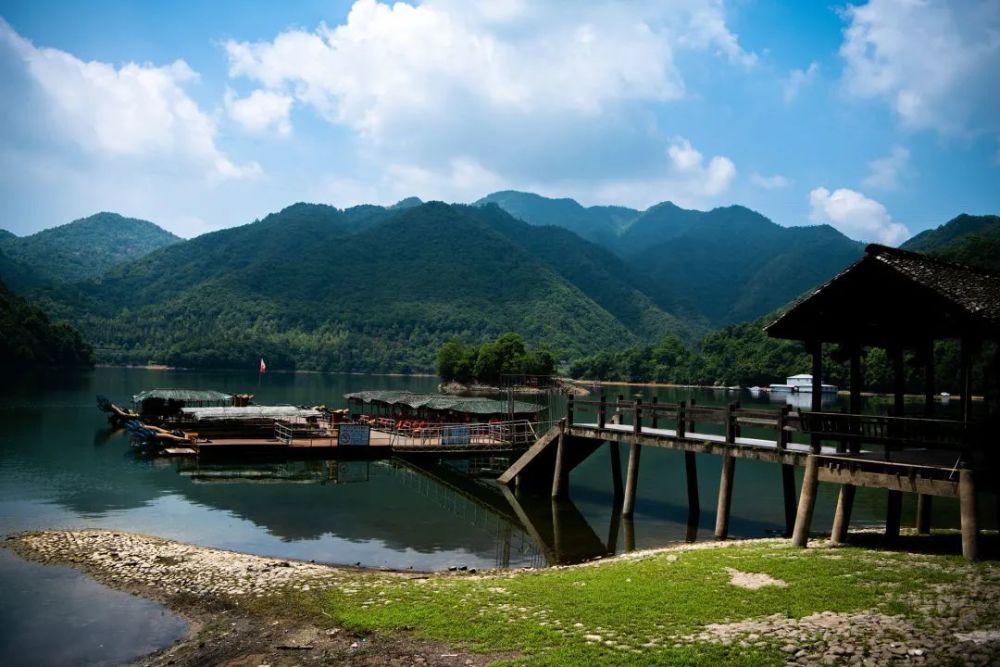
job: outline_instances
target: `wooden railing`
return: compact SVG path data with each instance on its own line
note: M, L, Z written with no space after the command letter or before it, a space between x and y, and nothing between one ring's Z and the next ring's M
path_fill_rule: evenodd
M692 402L660 403L655 398L651 401L626 401L622 395L610 401L603 394L599 400L578 400L570 396L567 405L567 424L573 427L578 412L585 410L597 413L597 429L604 429L610 419L615 416L638 434L646 427L672 429L677 439L683 439L694 432L698 424L721 425L727 443L735 443L743 428L771 430L778 450L786 450L795 432L817 436L811 444L812 452L819 453L822 441L835 441L839 452L860 451L861 446L882 448L887 456L894 450L915 448L956 451L968 451L982 444L986 431L982 424L950 420L904 417L892 417L843 413L794 411L787 405L778 410L747 409L734 402L724 406L701 406Z
M589 408L597 412L597 428L604 429L609 421L609 414L630 421L634 433L641 433L643 427L673 429L680 440L695 431L698 424L710 424L721 425L726 441L734 444L744 427L771 430L775 433L774 441L779 449L786 449L791 439L791 434L798 431L798 414L787 405L776 411L742 408L737 401L724 406L705 406L685 401L677 403L660 403L655 397L651 402L627 401L620 395L616 401L609 401L602 395L599 400L577 400L570 395L567 405L567 425L574 425L577 411Z

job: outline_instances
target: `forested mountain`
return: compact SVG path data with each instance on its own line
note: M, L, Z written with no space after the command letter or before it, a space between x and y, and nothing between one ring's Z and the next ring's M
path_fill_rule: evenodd
M784 228L756 212L741 206L722 207L705 212L681 208L667 201L641 212L621 207L584 207L570 199L549 199L532 194L507 191L491 194L476 204L492 202L533 225L553 224L569 229L617 254L634 277L633 284L647 294L660 308L677 315L718 326L758 318L826 280L862 255L863 245L826 226Z
M530 344L548 344L570 356L617 346L668 332L686 334L692 329L663 312L615 272L625 272L614 257L561 229L528 227L496 207L478 208L431 203L400 208L358 207L343 211L328 206L297 204L254 223L209 234L155 252L78 287L85 295L74 303L53 304L59 313L79 325L108 360L143 362L151 359L179 365L252 366L263 353L272 367L357 370L433 370L436 348L453 335L475 344L511 330L522 334Z
M52 324L44 312L10 291L4 283L0 280L0 370L48 368L73 368L88 367L93 364L92 350L74 329L64 324Z
M38 275L59 281L70 282L98 276L113 267L145 255L159 248L178 242L180 238L148 221L124 217L114 213L100 213L24 237L0 236L0 248L8 257L31 267Z
M919 252L926 252L950 261L954 261L985 270L1000 272L1000 216L974 216L962 214L940 227L920 233L902 245L903 249Z

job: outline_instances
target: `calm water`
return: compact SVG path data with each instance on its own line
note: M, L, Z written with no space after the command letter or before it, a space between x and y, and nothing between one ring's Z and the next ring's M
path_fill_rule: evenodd
M390 568L441 569L454 565L480 567L540 565L584 559L630 547L647 548L692 538L711 539L720 465L718 457L699 456L700 516L698 526L689 529L683 459L681 453L650 449L643 454L634 522L620 522L613 506L608 454L600 451L571 473L570 502L553 505L547 497L507 496L492 481L508 462L489 459L408 465L398 461L349 462L271 462L242 465L202 465L189 461L143 459L134 454L123 431L113 432L95 406L95 393L123 403L143 388L183 387L255 393L257 403L322 404L344 408L343 393L365 389L435 390L438 379L328 374L267 374L259 384L257 373L160 371L136 369L98 369L89 373L4 380L0 397L0 534L39 528L97 527L130 530L198 544L272 556ZM0 551L0 586L23 593L5 597L5 615L62 629L57 640L24 632L25 623L0 623L0 663L12 655L32 655L34 664L57 664L79 646L76 663L118 662L174 641L184 625L155 605L105 589L68 570L36 567ZM735 537L760 536L784 531L780 471L776 466L742 460L737 462L730 533ZM694 398L702 404L765 403L769 400L709 391L660 390L662 402ZM852 525L882 522L886 494L859 490ZM822 485L814 523L819 530L831 523L837 489ZM935 526L957 524L957 504L935 502ZM912 521L913 499L905 498L904 521ZM549 419L562 416L562 404L551 405Z

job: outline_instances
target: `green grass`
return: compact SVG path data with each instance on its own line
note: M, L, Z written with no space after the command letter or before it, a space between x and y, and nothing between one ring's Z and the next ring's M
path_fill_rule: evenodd
M1000 583L1000 573L994 565L970 565L956 557L879 552L856 548L796 550L781 542L736 544L725 548L674 551L587 566L475 576L433 575L423 578L380 573L348 573L323 590L295 594L283 603L358 633L376 632L444 642L484 652L510 654L513 664L577 665L584 664L781 665L787 657L776 640L725 645L682 638L697 634L706 624L734 622L774 615L797 619L822 611L846 613L873 610L886 614L907 616L918 624L925 621L914 605L944 586L984 578ZM751 590L732 586L727 568L750 573L765 573L788 584Z

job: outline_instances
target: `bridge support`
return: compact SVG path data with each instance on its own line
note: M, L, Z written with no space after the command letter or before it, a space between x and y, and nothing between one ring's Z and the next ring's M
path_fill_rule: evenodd
M618 442L610 442L609 447L613 492L616 505L621 502L624 496L622 477L621 462L620 447Z
M624 497L622 513L624 517L629 518L633 516L637 488L639 464L641 452L641 446L636 441L630 444Z
M887 505L885 535L887 539L892 540L898 539L900 533L902 498L902 491L889 490L887 498Z
M970 561L977 561L978 523L975 482L973 470L963 469L959 473L959 485L960 517L962 540L962 551L965 558Z
M798 506L792 540L793 545L802 548L806 547L810 528L815 506L818 483L818 469L819 465L818 458L814 455L810 455L807 459Z
M623 522L624 543L623 547L625 552L630 552L635 551L636 547L635 539L634 520L630 517L623 517L622 524Z
M695 517L694 523L697 523L697 518L700 513L700 507L698 483L697 472L696 452L686 451L684 453L686 474L687 492L689 512L689 524L692 516Z
M831 542L835 544L842 544L846 542L856 489L854 485L845 484L841 486L834 518L831 534Z
M931 527L932 503L933 496L919 493L917 501L916 527L919 535L929 535Z
M794 529L796 514L795 471L795 466L788 464L781 465L784 506L785 524L785 536L790 537Z
M568 481L568 470L566 469L565 438L565 421L561 421L559 425L560 432L558 436L551 495L552 499L563 499L567 497Z
M717 510L715 536L716 540L725 540L728 535L733 483L735 468L735 458L727 451L723 456Z

